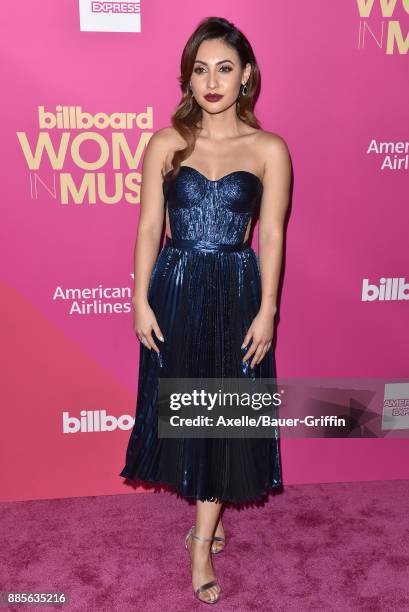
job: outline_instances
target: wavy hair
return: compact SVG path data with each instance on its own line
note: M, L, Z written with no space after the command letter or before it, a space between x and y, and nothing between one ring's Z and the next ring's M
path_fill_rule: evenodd
M190 156L193 151L199 130L198 124L201 120L202 110L200 106L191 94L189 84L199 46L203 41L211 39L220 39L237 51L243 70L248 62L251 66L251 73L247 83L247 94L243 96L241 87L236 103L237 116L252 128L260 129L260 124L253 111L255 103L260 91L260 71L252 48L248 40L242 32L236 28L234 24L223 18L217 17L209 17L202 20L185 45L181 59L181 73L178 78L182 92L182 97L171 118L172 125L187 143L186 147L175 152L172 161L173 172L170 172L170 178L175 178L179 171L180 165L183 160Z

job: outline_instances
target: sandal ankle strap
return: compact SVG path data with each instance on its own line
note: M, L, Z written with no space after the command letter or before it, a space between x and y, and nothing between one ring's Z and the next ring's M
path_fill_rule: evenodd
M207 538L202 536L198 536L192 533L192 537L198 540L203 541L213 541L214 539L213 537Z
M196 525L192 525L185 539L185 544L190 536L191 537L201 541L225 541L225 537L215 536L210 538L206 538L202 536L198 536L193 533ZM187 548L187 543L186 546Z
M214 535L213 540L218 541L225 542L225 537L219 536L215 536Z

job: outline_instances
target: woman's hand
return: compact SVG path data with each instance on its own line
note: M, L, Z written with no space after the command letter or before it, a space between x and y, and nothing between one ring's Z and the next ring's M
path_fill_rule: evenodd
M243 341L242 348L248 346L251 339L252 342L251 346L245 354L242 360L244 362L254 355L254 357L250 365L253 369L264 357L267 352L271 347L274 329L274 321L275 309L261 309L253 320L247 332Z
M141 342L150 350L152 348L159 354L160 350L153 339L152 335L152 331L154 331L157 337L162 341L164 341L163 336L158 324L154 313L147 300L142 301L138 299L133 299L134 313L134 330Z

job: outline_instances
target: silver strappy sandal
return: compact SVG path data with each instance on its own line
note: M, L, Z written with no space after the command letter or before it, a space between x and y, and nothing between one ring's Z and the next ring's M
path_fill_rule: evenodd
M212 554L217 554L224 550L225 546L225 537L219 536L214 536L212 539L216 542L222 542L223 546L218 547L214 545L211 546L211 550ZM189 533L187 537L186 535L186 541L189 536L190 532ZM192 529L195 527L193 524Z
M194 591L196 596L199 601L206 603L212 604L218 602L220 597L221 588L216 579L204 584L200 586ZM215 599L211 600L207 600L200 598L199 594L209 589L214 586L218 586L220 590L218 594ZM185 547L188 551L188 547L187 543L190 536L191 537L201 541L212 541L216 538L207 538L193 534L195 526L194 524L190 529L185 538Z
M213 538L216 542L219 541L223 543L223 546L222 546L218 548L214 548L214 544L213 546L212 544L211 551L213 554L217 554L224 550L225 544L225 537L219 536L214 536Z

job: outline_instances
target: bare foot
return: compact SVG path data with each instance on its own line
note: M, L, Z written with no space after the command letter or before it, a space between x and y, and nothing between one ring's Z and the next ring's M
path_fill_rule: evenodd
M199 586L216 579L211 562L210 547L211 542L195 540L195 538L189 537L187 542L187 546L191 557L192 577L192 586L195 591ZM219 585L213 586L198 594L199 598L205 601L212 601L218 598L221 589Z

